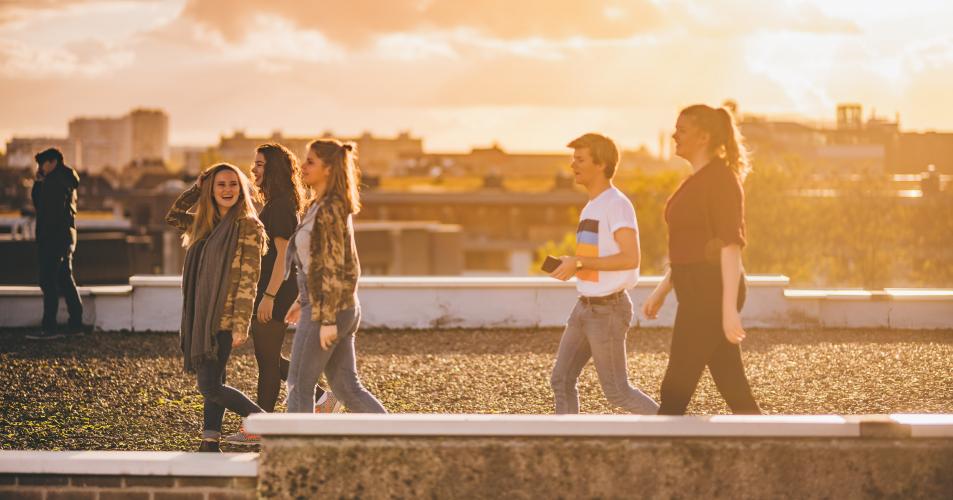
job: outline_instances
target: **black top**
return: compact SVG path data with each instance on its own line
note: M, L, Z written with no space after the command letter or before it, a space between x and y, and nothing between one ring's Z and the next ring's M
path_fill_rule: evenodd
M75 170L65 165L60 165L55 168L41 180L36 181L32 188L31 195L36 213L36 238L38 242L67 242L72 240L71 230L75 228L75 216L77 211L76 198L76 190L79 184L79 177Z
M298 224L298 219L293 201L289 196L278 196L266 204L259 213L259 217L263 224L268 238L268 251L261 259L261 272L258 287L258 300L262 297L270 281L277 256L277 249L275 243L276 238L290 239ZM282 283L276 296L280 299L290 297L292 302L297 294L297 288L294 269L292 269L288 279Z
M746 241L744 215L744 191L740 180L721 159L715 159L685 180L667 202L665 216L669 232L669 257L672 264L719 263L721 247L736 244L744 248Z

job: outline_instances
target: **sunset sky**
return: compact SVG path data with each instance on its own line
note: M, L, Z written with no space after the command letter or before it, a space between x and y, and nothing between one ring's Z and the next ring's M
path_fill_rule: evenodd
M464 150L496 141L511 151L560 151L570 138L586 131L603 131L629 149L644 144L655 151L659 133L671 129L679 107L698 102L718 104L728 97L737 100L742 112L803 116L811 120L832 119L837 102L858 102L891 118L899 111L903 130L953 130L953 2L939 0L677 1L461 0L236 1L226 0L111 1L0 0L0 141L15 135L66 135L66 123L72 116L120 115L135 107L161 107L171 115L172 144L211 144L236 128L262 135L281 128L287 135L313 135L328 129L346 136L367 131L386 136L405 129L424 138L427 150Z

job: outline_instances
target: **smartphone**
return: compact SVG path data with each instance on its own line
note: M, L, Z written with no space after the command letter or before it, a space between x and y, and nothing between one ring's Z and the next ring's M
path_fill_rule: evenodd
M557 268L562 262L561 260L555 257L551 256L547 256L542 264L541 269L547 273L551 273L557 269Z

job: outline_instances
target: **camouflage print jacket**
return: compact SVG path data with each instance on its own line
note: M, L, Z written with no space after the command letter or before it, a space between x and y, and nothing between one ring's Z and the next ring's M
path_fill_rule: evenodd
M245 217L236 221L239 226L239 237L235 254L232 260L228 276L229 284L221 320L219 324L219 330L230 331L237 336L248 336L254 306L261 266L261 256L264 251L264 228L256 218ZM184 232L192 225L194 215L188 212L199 198L200 190L196 184L177 198L166 217L166 223Z
M323 199L317 209L310 241L310 262L307 274L307 285L312 308L312 320L323 325L332 325L336 323L336 316L338 312L355 306L356 300L357 283L361 272L354 236L350 213L344 201L337 197Z

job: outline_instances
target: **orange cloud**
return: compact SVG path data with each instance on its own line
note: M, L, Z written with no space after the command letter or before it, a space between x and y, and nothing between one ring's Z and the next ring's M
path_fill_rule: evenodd
M268 0L234 2L229 0L190 0L184 12L186 17L218 31L228 40L237 41L255 29L256 14L270 14L284 17L303 29L317 29L332 39L348 45L363 45L377 35L404 31L472 29L490 36L508 39L533 37L558 38L577 36L599 39L622 38L660 27L661 17L659 9L649 0L622 2L607 0L580 1L572 0L530 0L515 2L507 0L430 1L410 0L354 0L346 2L329 2L318 6L308 1L273 2Z

